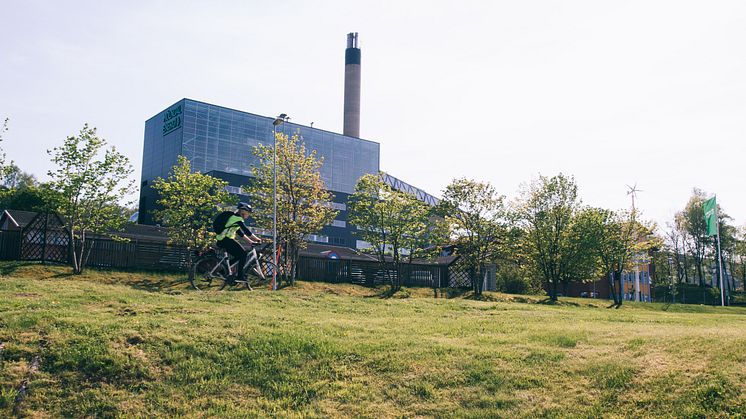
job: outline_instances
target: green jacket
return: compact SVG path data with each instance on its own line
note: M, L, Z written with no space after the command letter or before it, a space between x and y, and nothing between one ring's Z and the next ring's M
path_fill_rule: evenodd
M216 240L218 241L227 238L235 239L237 234L240 236L248 235L251 236L252 232L246 227L241 216L233 215L229 217L222 232L216 235Z

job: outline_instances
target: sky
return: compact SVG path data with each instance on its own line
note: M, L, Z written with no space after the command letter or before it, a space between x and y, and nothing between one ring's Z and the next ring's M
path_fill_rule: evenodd
M718 196L718 203L737 225L746 225L746 1L250 1L0 1L0 118L11 118L1 147L22 169L44 180L52 166L46 152L88 123L132 161L139 185L145 120L184 97L267 116L287 113L293 122L341 133L346 33L358 32L362 58L361 137L381 143L380 169L437 196L452 179L464 177L489 182L510 200L517 197L520 187L540 175L572 174L585 204L612 209L629 209L628 185L638 185L636 205L645 217L664 227L686 203L695 187Z

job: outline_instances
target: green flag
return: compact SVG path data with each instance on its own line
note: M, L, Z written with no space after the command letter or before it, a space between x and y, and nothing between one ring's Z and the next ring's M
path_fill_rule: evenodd
M716 208L717 206L716 201L716 197L706 200L703 205L704 216L707 226L707 232L708 236L712 236L717 235L717 219Z

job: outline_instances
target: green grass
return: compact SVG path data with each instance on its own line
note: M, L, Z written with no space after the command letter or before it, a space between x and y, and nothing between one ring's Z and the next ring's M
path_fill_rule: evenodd
M265 290L206 293L187 290L181 275L91 271L81 276L70 276L67 268L7 263L0 265L0 403L0 417L11 416L20 383L30 376L28 394L18 407L18 415L49 416L149 417L154 416L307 417L744 417L746 413L746 309L633 303L614 310L606 301L564 298L557 304L547 304L543 297L487 293L480 301L452 291L453 298L434 298L431 289L408 289L392 298L380 298L385 289L299 282L297 286L274 293ZM40 371L29 375L31 359L41 355Z

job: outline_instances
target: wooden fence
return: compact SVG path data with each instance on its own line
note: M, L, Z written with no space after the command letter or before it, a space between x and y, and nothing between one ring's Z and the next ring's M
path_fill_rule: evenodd
M382 265L380 262L372 261L344 260L312 257L301 257L298 266L298 277L302 280L338 283L349 283L372 286L390 283L396 272L393 264ZM400 264L401 283L403 286L448 287L448 266L442 265L408 264Z
M179 272L184 272L188 269L187 250L181 247L146 241L119 241L107 238L100 238L95 240L86 266L102 268L121 269L136 269ZM382 265L375 261L346 260L301 256L298 265L298 276L301 280L338 283L348 283L372 286L389 283L395 272L392 264ZM462 270L456 264L451 271L447 265L418 264L401 264L401 285L406 286L433 287L456 287L465 286ZM24 236L21 231L0 231L0 260L41 260L35 257L24 257L23 250ZM68 263L72 260L68 249Z
M22 233L21 231L10 231L0 230L0 260L20 260L21 241Z

